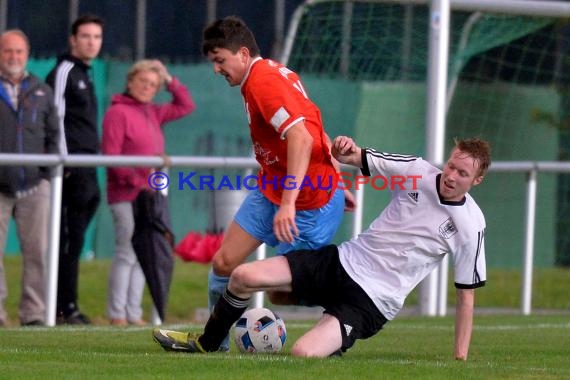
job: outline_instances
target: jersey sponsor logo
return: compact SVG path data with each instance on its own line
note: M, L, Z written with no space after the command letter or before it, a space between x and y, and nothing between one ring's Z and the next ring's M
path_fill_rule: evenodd
M279 158L276 156L269 150L264 149L258 142L254 143L254 151L259 162L268 166L273 164L279 161Z
M280 127L290 118L290 115L284 107L280 107L275 113L270 120L271 125L274 127L276 131L279 131Z
M414 201L416 203L418 203L419 195L419 193L417 192L410 192L406 194L408 195L408 197Z
M345 332L346 332L346 336L350 336L351 330L352 332L353 327L347 324L344 324Z
M443 222L439 227L439 234L445 239L449 239L457 233L458 231L452 219L453 218L449 218Z

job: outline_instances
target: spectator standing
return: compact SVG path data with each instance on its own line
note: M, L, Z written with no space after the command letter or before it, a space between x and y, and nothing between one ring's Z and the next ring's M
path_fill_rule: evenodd
M45 321L45 295L44 256L47 249L50 196L49 171L45 168L34 166L0 166L0 326L7 323L7 314L4 308L7 290L3 264L3 259L10 217L14 216L23 260L22 287L19 308L19 320L22 325L43 325ZM0 152L20 154L41 154L58 152L58 117L51 88L26 70L30 51L29 41L25 33L18 29L4 31L0 37Z
M91 62L98 56L102 45L103 33L103 22L99 17L92 15L80 16L72 25L69 41L70 51L58 58L55 66L47 76L46 81L54 90L55 101L62 126L65 146L61 150L71 154L98 154L100 150L97 123L98 106L93 83ZM90 319L80 311L78 303L79 264L87 229L95 214L100 201L100 191L97 178L97 169L93 167L64 167L62 198L58 283L57 306L57 324L91 324Z
M102 152L107 155L164 155L164 136L162 128L165 123L181 118L194 110L195 106L187 87L176 78L170 75L166 67L159 60L142 60L135 63L128 72L126 90L123 94L114 95L103 121ZM134 219L132 202L136 199L140 191L152 191L147 183L154 168L142 167L108 167L107 172L107 193L115 228L115 255L110 272L108 304L107 310L111 325L123 326L128 324L145 325L141 304L145 282L142 270L137 260L131 241L134 231ZM172 95L171 103L155 104L153 100L163 83Z

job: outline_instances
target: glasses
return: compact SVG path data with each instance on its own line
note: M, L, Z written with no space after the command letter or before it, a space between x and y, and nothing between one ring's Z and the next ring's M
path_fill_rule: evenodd
M136 77L132 79L137 83L144 86L148 86L152 88L158 89L160 87L160 83L157 81L151 80L151 79L139 76L136 76Z

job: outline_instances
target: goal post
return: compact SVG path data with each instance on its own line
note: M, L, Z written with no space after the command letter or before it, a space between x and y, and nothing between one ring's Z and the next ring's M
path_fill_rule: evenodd
M568 133L550 126L545 120L559 120L564 111L560 104L570 102L558 84L567 82L564 63L570 53L569 33L563 33L564 17L570 16L570 3L558 1L504 0L371 0L365 1L309 0L297 9L292 19L281 60L294 70L310 77L343 80L362 83L362 105L354 126L354 136L364 136L372 145L376 140L379 148L421 146L428 160L441 164L441 152L450 147L452 137L482 136L490 140L493 146L495 161L538 160L557 160L559 150L570 149ZM545 180L553 199L537 210L537 217L545 219L540 227L546 230L556 228L557 221L570 218L570 207L559 195L570 193L570 188L556 189L556 184L564 175ZM446 267L441 270L437 285L429 288L429 305L420 307L424 315L445 315ZM430 29L449 8L449 30L441 31L449 41L449 48L434 59L427 59L439 40L430 41ZM513 237L501 236L492 243L497 248L507 246L508 255L520 255L524 241L512 243ZM488 211L492 216L512 213L512 205L499 205ZM386 126L377 120L415 123L418 127L414 128L397 124ZM556 251L555 242L541 236L545 250ZM422 137L406 144L400 140L417 136L419 127L425 130ZM504 180L492 185L495 192L513 179L505 176ZM511 190L514 199L524 198L524 188ZM367 207L377 213L380 207L374 207L374 200L367 197ZM498 230L512 221L500 215L501 224ZM433 112L433 107L441 107L445 116ZM437 85L444 85L443 97ZM441 78L441 66L443 64L445 78ZM394 99L402 99L404 104L398 105ZM429 150L438 145L437 154ZM434 83L434 89L429 88L429 82ZM501 264L499 258L489 257ZM442 38L441 33L433 38Z

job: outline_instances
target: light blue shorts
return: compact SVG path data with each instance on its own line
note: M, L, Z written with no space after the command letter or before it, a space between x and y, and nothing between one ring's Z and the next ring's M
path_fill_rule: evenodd
M293 250L306 249L316 249L331 243L333 237L341 223L344 212L344 190L337 189L328 203L319 209L297 210L295 220L299 233L292 243L279 242L273 231L273 219L279 207L268 200L257 188L250 192L235 215L234 221L255 238L272 247L277 247L277 254L283 254Z

